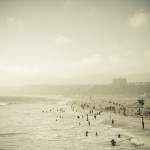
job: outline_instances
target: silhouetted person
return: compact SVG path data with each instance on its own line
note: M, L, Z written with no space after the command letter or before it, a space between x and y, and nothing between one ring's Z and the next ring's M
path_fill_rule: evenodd
M144 130L144 121L142 121L142 126Z
M88 136L88 131L86 131L85 135Z
M120 134L118 134L118 138L120 138Z
M112 118L112 125L114 125L114 120Z
M111 141L112 146L115 146L116 144L116 143L113 138Z
M96 136L98 136L98 133L96 131Z
M87 122L88 120L88 115L86 120Z
M142 117L142 121L144 121L143 115Z

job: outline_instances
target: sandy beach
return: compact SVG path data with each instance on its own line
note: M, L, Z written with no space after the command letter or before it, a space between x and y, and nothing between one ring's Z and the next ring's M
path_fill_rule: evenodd
M74 111L79 112L82 114L87 114L90 116L100 115L105 116L105 120L101 122L102 124L111 126L113 128L120 128L128 130L138 135L142 135L146 136L149 135L150 131L150 115L144 115L145 110L146 112L150 110L150 102L148 98L145 102L145 103L144 107L139 107L136 105L131 105L136 102L136 99L134 98L109 98L91 97L87 97L83 96L81 97L74 97L72 102L70 102L70 104L73 112ZM141 115L137 115L136 112L140 109L141 111ZM144 122L144 126L142 125L142 121ZM112 119L114 122L114 124L112 124ZM84 109L83 107L84 105Z

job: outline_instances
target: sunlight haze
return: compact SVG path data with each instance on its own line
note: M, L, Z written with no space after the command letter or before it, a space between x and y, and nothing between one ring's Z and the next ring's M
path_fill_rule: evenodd
M95 84L99 83L101 84L110 83L113 77L129 77L133 74L140 74L142 78L137 78L137 80L150 81L148 77L146 79L144 75L150 72L150 0L94 0L14 0L1 0L0 3L0 86L20 86L30 84ZM136 77L131 79L136 79Z

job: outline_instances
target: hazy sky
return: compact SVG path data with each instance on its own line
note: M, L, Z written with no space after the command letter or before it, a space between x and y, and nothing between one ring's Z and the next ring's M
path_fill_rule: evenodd
M50 83L54 84L67 82L68 79L71 84L72 79L97 74L126 74L150 72L150 0L0 0L0 86L31 84Z

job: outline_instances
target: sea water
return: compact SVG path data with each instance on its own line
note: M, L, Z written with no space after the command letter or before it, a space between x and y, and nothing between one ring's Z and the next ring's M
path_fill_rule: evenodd
M1 96L0 99L0 150L108 150L115 149L126 150L124 149L131 150L139 149L144 150L149 150L150 148L149 140L150 140L150 131L148 128L143 132L146 134L136 134L136 131L130 127L132 129L129 130L121 128L114 128L108 124L103 124L104 121L109 119L109 115L104 115L102 114L95 120L93 116L89 116L90 124L89 126L86 120L84 112L72 111L69 104L68 106L68 99L60 96L50 97L16 96ZM116 145L114 148L111 144L111 139L113 139L116 141ZM84 118L77 119L77 115L84 115ZM117 137L118 133L121 133L121 138ZM84 136L86 131L88 131L88 136ZM99 134L96 137L96 131Z

